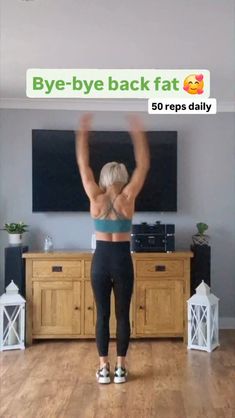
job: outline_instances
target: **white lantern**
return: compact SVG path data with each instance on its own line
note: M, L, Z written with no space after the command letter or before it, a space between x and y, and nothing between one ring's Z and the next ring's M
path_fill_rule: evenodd
M206 351L210 352L220 345L218 339L218 303L219 299L214 294L210 293L210 289L208 285L202 280L201 284L196 288L196 292L191 298L187 300L188 308L188 349L197 349Z
M0 351L14 349L25 349L24 339L25 331L25 299L18 293L19 289L11 279L11 283L6 287L6 292L0 298Z

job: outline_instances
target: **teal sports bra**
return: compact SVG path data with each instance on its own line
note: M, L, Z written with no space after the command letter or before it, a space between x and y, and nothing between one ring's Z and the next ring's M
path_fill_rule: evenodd
M107 210L102 216L102 218L93 218L95 230L98 232L114 233L123 232L130 232L132 227L132 219L130 219L126 218L115 209L113 205L115 200L116 199L118 195L117 195L113 201L110 201L110 204ZM113 211L117 217L117 219L107 219L107 215L112 211Z
M99 232L113 233L124 232L130 232L131 230L132 224L132 220L130 219L114 219L116 220L108 219L97 219L93 218L94 222L95 230Z

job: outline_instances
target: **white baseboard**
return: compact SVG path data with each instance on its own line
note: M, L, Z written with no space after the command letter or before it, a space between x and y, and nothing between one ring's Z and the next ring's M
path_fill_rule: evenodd
M220 318L219 319L219 329L235 329L235 317L222 317Z

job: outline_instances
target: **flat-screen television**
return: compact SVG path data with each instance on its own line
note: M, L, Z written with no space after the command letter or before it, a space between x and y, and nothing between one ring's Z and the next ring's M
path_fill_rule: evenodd
M71 130L48 130L34 129L32 133L32 194L33 198L32 207L33 212L46 212L89 211L89 200L84 191L76 161L75 146L75 132ZM147 134L150 146L151 164L144 186L136 200L135 210L147 212L177 211L177 131L148 131ZM92 168L97 182L99 178L100 170L105 163L112 161L124 162L131 177L131 175L135 167L134 152L129 132L119 131L92 131L89 138L90 158L90 164Z

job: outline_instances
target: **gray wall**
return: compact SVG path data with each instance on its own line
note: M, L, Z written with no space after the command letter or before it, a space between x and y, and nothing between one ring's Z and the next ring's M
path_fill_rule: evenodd
M193 68L205 68L211 71L211 97L215 97L228 108L234 103L234 28L234 0L180 0L176 1L168 0L128 0L124 2L81 0L51 0L45 3L41 0L30 1L0 0L0 37L0 92L1 97L12 100L11 107L23 106L19 99L25 99L25 75L27 68ZM178 161L178 213L136 214L135 221L152 221L159 219L164 222L174 222L176 226L176 243L178 249L188 249L198 220L209 223L212 248L212 290L220 299L221 324L235 326L235 220L235 178L234 173L235 151L235 124L234 113L220 113L214 116L148 116L144 113L146 129L179 130ZM76 111L34 110L7 110L8 105L3 99L1 107L7 107L1 111L0 162L0 223L22 219L30 224L30 232L25 235L25 242L29 243L31 249L41 249L45 233L53 236L56 248L89 248L92 229L92 224L87 213L33 214L31 208L31 128L74 129L77 125L79 115ZM118 112L96 112L94 129L126 129L123 114ZM0 290L3 291L3 254L7 241L6 232L0 232Z
M0 20L1 34L1 58L0 62L1 84L1 97L25 97L25 73L28 68L161 68L169 69L180 68L205 68L211 70L211 96L223 101L234 100L234 9L234 0L150 0L146 1L140 0L113 1L107 0L52 0L45 2L41 0L28 1L10 0L0 0L1 8Z
M155 118L142 114L147 129L166 130L178 130L178 213L137 213L133 221L154 221L158 219L162 221L176 223L176 249L189 249L192 234L196 231L195 226L198 221L208 222L212 249L212 290L220 299L220 316L228 319L222 319L221 324L232 322L235 317L235 256L235 224L234 220L235 206L235 178L234 174L235 152L235 122L233 113L220 113L213 116L163 116ZM44 236L51 233L56 249L78 249L89 248L93 226L88 213L32 213L32 183L31 132L32 128L51 129L75 129L80 115L72 111L45 111L1 110L0 174L0 199L1 205L0 222L23 220L30 225L30 232L24 235L24 242L30 245L30 250L42 248ZM127 129L125 115L120 112L99 113L94 116L94 129L115 130ZM4 248L7 244L7 233L0 232L1 287L3 291L3 262Z

